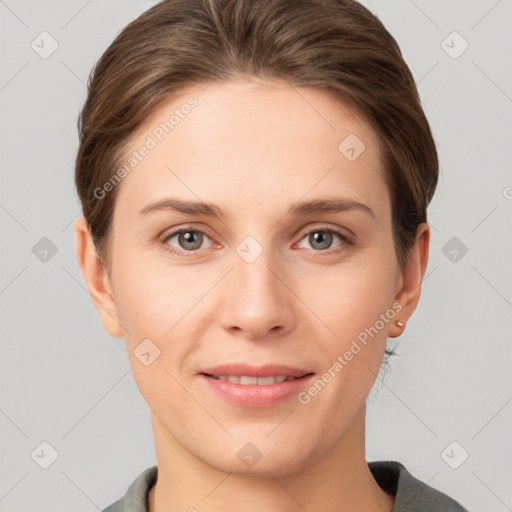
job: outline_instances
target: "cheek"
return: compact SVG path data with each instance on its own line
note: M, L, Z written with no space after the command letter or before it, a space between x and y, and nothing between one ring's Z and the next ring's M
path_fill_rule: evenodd
M335 267L312 273L305 273L300 285L305 297L304 301L315 315L324 322L329 334L328 339L335 339L342 343L354 338L366 328L373 326L383 313L390 309L394 293L396 275L395 270L391 265L384 266L377 264L357 264ZM384 337L387 332L387 327L384 331Z
M334 384L327 385L333 401L345 405L345 412L363 400L371 388L379 372L386 345L388 329L396 316L396 311L392 308L396 275L394 264L393 252L380 250L379 257L370 257L364 261L360 260L350 265L339 267L339 271L330 270L307 277L303 280L304 290L308 289L306 302L315 314L322 322L317 335L317 347L323 352L325 379ZM323 389L320 383L317 388Z
M118 259L117 274L116 300L120 320L126 331L124 336L128 353L135 373L140 367L139 361L135 360L137 348L143 341L149 339L154 343L160 352L153 366L168 369L171 373L181 372L181 366L189 354L197 349L201 343L202 333L207 326L205 318L205 308L214 312L216 308L212 307L208 293L219 279L217 272L205 266L203 271L195 270L190 267L172 265L163 265L153 262L147 262L143 257L139 261L134 257ZM142 377L148 373L136 373Z
M133 337L134 333L145 335L151 335L161 338L171 329L176 322L190 311L194 300L197 302L208 289L207 285L212 279L213 275L206 282L196 275L177 266L170 266L162 267L153 262L137 261L136 257L119 260L116 277L116 302L120 317L130 333L128 337Z
M197 347L200 336L194 331L197 329L195 319L200 308L194 306L211 285L207 286L198 279L190 279L190 272L188 275L176 268L160 268L139 262L134 258L120 258L117 267L116 301L120 320L125 329L124 339L134 378L141 393L152 410L164 416L169 413L174 404L187 403L187 396L176 381L181 380L180 368L187 355Z
M394 320L396 313L392 307L394 276L391 267L380 272L377 266L360 269L352 268L350 272L340 273L335 280L312 279L317 285L315 294L309 293L310 304L315 304L315 313L323 322L316 336L317 349L321 351L323 356L323 367L312 387L307 390L300 403L309 405L311 412L320 415L329 414L336 419L334 429L342 429L365 400L380 370L387 340L388 327ZM332 409L332 403L337 406Z

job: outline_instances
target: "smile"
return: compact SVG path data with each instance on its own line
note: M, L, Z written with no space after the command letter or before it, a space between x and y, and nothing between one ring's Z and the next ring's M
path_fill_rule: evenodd
M204 374L207 376L213 378L217 380L226 381L237 384L246 385L270 385L286 381L290 381L296 379L296 377L290 376L281 375L277 375L262 377L258 377L242 375L214 375Z

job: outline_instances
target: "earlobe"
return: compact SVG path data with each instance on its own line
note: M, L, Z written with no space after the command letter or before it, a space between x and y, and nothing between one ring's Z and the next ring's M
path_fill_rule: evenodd
M79 266L94 304L99 314L105 328L110 335L116 337L123 337L123 330L119 321L117 306L114 299L113 291L106 268L98 255L91 236L89 226L85 218L82 216L75 222L76 249Z
M393 300L401 305L401 309L394 324L389 329L388 336L392 338L400 336L403 332L406 325L416 308L420 298L422 281L427 267L429 253L430 233L430 229L427 223L422 223L418 226L414 244L410 249L405 267L401 272L402 282L401 288Z

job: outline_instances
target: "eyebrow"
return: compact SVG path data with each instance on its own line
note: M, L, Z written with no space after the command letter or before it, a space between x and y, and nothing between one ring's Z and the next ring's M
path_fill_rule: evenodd
M346 199L316 199L318 200L305 201L299 202L291 206L286 215L298 216L329 212L341 212L354 210L358 210L367 213L374 219L376 219L374 212L368 205L357 201ZM140 210L139 215L143 216L156 211L175 210L182 213L193 215L201 215L220 218L226 217L224 212L215 205L208 202L184 200L168 198L148 205Z

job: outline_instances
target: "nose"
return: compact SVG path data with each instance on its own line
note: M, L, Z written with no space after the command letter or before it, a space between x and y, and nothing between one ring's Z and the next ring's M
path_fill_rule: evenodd
M278 265L275 258L271 262L270 251L264 251L255 261L248 263L235 252L233 259L234 268L229 273L223 288L224 299L219 313L223 328L233 333L241 335L252 340L261 340L281 336L294 328L297 317L297 300L288 283L287 277L282 265Z

